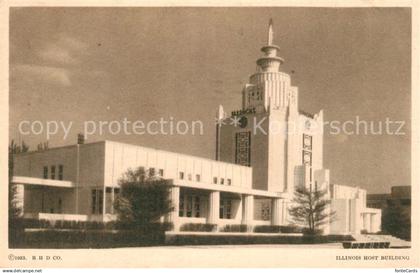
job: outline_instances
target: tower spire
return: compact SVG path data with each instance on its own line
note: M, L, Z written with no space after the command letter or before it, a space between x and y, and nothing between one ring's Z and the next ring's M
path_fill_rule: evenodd
M268 32L268 45L273 45L273 22L272 18L270 18Z
M263 51L265 55L257 60L257 66L258 64L257 70L260 69L260 71L265 72L279 72L279 68L280 66L284 61L282 58L277 56L277 54L280 49L279 47L273 44L274 31L273 30L273 21L270 17L268 31L268 38L267 45L263 46L261 49L262 53Z

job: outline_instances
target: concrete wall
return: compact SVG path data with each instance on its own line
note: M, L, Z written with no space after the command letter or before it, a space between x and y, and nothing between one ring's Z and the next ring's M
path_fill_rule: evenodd
M25 203L24 208L26 213L37 213L42 212L53 213L85 214L92 217L92 189L102 190L104 194L102 206L104 213L108 207L108 214L111 200L106 192L106 187L119 187L119 180L129 168L143 167L147 169L154 168L157 175L161 168L164 172L163 178L174 179L179 179L180 172L184 172L184 180L193 183L201 183L214 184L213 178L217 176L218 184L224 183L227 188L230 181L232 187L239 187L251 189L252 177L252 168L185 155L114 142L104 141L100 142L49 149L44 151L34 152L18 155L15 160L15 176L43 178L44 166L48 166L50 179L50 169L52 165L56 166L56 179L58 179L58 165L64 165L63 179L74 183L76 187L71 189L67 188L25 185L24 197Z
M330 184L330 188L331 198L336 199L354 199L356 198L361 199L360 203L366 204L366 190L361 189L357 187L345 186L344 185Z
M380 231L381 219L381 209L366 208L366 191L358 188L334 184L330 184L331 204L331 209L336 212L336 220L331 225L331 233L346 233L359 234L363 230L371 233Z
M226 186L229 178L232 186L247 188L251 189L252 173L251 168L197 157L179 154L153 149L132 145L106 141L105 173L104 182L106 187L117 187L119 179L121 179L123 174L130 168L143 167L147 169L154 168L157 174L161 168L164 172L164 178L173 179L179 179L180 172L184 172L184 180L199 183L213 184L213 178L216 177L220 185L222 177ZM200 181L197 181L196 175L200 175Z
M48 177L50 180L51 174L51 166L56 166L56 179L58 179L58 165L64 165L63 176L63 180L76 181L76 174L77 154L76 145L57 148L51 148L47 150L39 152L32 152L17 154L14 159L14 176L23 176L41 178L43 178L44 165L48 167Z
M345 199L333 199L335 200L331 200L331 210L336 212L335 221L333 221L330 225L330 232L333 234L346 234L350 232L350 216L349 212L350 212L349 208L350 204L349 205L349 200Z
M92 215L92 190L95 189L103 190L104 194L104 200L102 206L105 211L105 187L104 183L105 175L105 148L106 142L97 142L95 143L84 144L79 146L79 153L80 157L79 161L79 180L75 181L77 188L76 190L77 194L77 200L75 200L77 207L76 214L83 214Z
M253 171L252 188L263 190L268 190L267 182L268 176L268 144L269 146L268 136L263 133L258 129L255 134L253 130L255 121L257 123L265 118L265 120L261 125L262 131L268 132L268 126L269 120L267 114L260 114L254 115L248 114L240 116L245 116L248 120L247 126L243 128L237 126L231 125L229 119L226 122L226 124L221 126L219 143L220 147L220 156L219 160L224 162L235 163L235 151L236 147L235 138L237 132L251 132L251 148L250 165Z
M31 152L17 155L15 159L15 164L14 175L40 178L44 178L44 166L48 166L48 178L51 179L51 166L56 166L55 179L58 180L58 166L63 164L63 180L72 181L77 186L73 189L68 189L48 187L34 187L29 185L25 185L25 212L45 212L64 213L89 214L91 205L91 189L96 188L104 188L104 168L105 142L92 143L55 148L51 148L47 150Z

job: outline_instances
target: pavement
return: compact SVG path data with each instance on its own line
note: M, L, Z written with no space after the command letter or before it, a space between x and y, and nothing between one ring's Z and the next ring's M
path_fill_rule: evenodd
M324 244L261 244L239 245L195 245L173 246L159 246L147 247L150 248L156 248L175 249L179 248L190 249L229 249L236 249L241 248L256 249L279 248L292 249L290 248L302 249L306 249L310 248L314 249L318 248L323 249L327 248L328 249L342 249L342 243L326 243Z

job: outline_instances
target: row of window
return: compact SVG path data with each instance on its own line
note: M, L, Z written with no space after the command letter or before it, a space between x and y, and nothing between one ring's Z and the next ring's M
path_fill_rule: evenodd
M101 214L103 213L103 209L104 193L103 189L92 189L91 192L91 213L94 214ZM106 187L105 191L106 195L106 213L111 213L111 206L113 205L111 195L113 191L114 193L114 200L117 198L120 192L120 188L118 188Z
M232 185L232 181L230 178L226 179L224 178L220 178L220 181L218 177L213 177L213 182L214 184L218 184L225 185L225 181L226 181L226 185ZM179 179L182 180L186 179L185 174L184 172L179 172ZM196 174L195 177L195 181L197 182L201 182L201 178L200 174ZM187 180L192 181L192 174L188 174L187 176Z
M213 177L213 182L214 184L218 184L225 185L225 180L224 178L220 178L220 181L217 177ZM227 180L226 178L226 185L230 185L228 186L232 185L232 181L229 177Z
M185 174L184 172L179 172L179 179L182 180L186 179ZM195 180L196 182L200 182L201 181L201 177L200 174L196 174L195 176ZM191 181L192 181L192 174L188 174L187 177L188 180Z
M53 165L49 168L48 166L44 166L43 169L43 178L46 179L50 178L51 179L56 180L54 179L63 180L63 175L64 169L63 165L58 165L58 173L56 173L57 167L54 165ZM49 174L49 169L50 171L50 177Z
M219 218L222 219L231 219L232 217L232 200L228 199L224 199L226 200L220 200L219 214Z
M103 210L103 190L101 189L93 189L91 193L91 201L92 199L91 207L92 211L91 209L92 214L102 214Z
M201 200L200 196L196 195L180 194L179 213L179 217L193 217L197 218L202 217L201 208ZM225 200L220 200L219 215L219 219L232 219L232 200L228 199L223 199Z
M156 173L156 169L154 168L149 168L149 176L155 176L157 174L158 176L163 177L164 175L164 171L163 169L159 169L157 173Z
M200 217L201 215L200 196L188 195L181 194L180 196L179 211L179 216L182 217Z
M305 166L306 165L312 166L312 136L304 134L303 135L303 141L302 146L303 144L302 157L302 162Z

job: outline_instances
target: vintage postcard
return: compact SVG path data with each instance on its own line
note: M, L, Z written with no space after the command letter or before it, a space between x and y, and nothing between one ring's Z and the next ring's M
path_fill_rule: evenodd
M411 1L343 1L215 2L77 1L2 1L1 78L2 139L1 162L1 236L0 267L7 268L132 267L338 267L393 268L398 272L414 272L420 266L419 239L419 203L418 164L419 160L418 61L418 5Z

